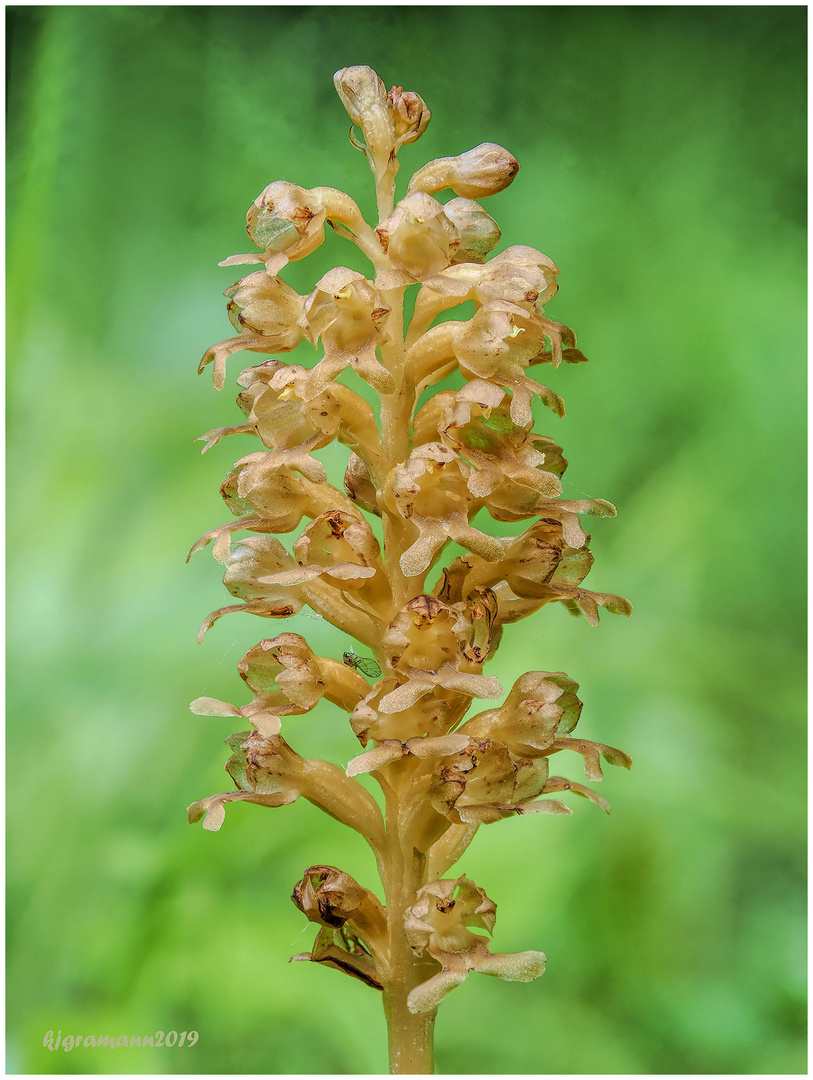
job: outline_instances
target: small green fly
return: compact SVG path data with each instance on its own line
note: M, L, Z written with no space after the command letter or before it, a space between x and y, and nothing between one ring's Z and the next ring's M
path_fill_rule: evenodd
M359 671L369 678L376 679L380 678L382 674L381 668L373 658L361 657L350 651L343 653L343 663L352 668Z

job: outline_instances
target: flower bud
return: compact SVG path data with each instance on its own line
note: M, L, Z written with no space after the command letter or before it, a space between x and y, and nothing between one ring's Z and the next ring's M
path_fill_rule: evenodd
M457 629L457 614L447 605L435 597L428 595L421 595L411 600L397 616L384 635L382 645L388 655L393 666L405 669L412 667L427 671L437 671L445 661L459 663L460 644Z
M302 338L302 329L297 323L305 299L278 277L270 277L266 272L261 270L245 277L226 290L224 295L230 300L226 310L233 326L239 331L250 331L255 334L265 336L275 335L284 342L285 348L279 348L274 351L285 351L296 346Z
M423 697L411 706L408 712L389 712L381 707L381 700L398 687L398 679L388 677L379 681L376 685L356 706L350 718L351 725L362 746L366 746L370 739L380 742L439 735L445 730L448 709L447 702L443 699L444 691L438 687L431 697Z
M270 254L285 254L288 259L298 259L310 253L323 242L326 213L319 200L312 197L312 192L285 181L275 181L267 186L255 200L247 215L247 233L256 244Z
M400 564L406 576L413 577L426 572L448 537L467 549L491 560L499 559L501 553L494 539L469 524L469 514L473 501L454 452L437 441L416 447L405 462L394 469L387 483L388 501L402 517L411 521L418 531L418 536L401 557Z
M468 323L464 324L456 337L455 350L461 365L478 377L487 379L506 367L520 366L524 368L541 349L543 341L543 327L538 317L525 309L502 301L494 301L480 308Z
M455 823L489 824L517 812L525 801L534 799L543 792L548 776L548 759L543 756L536 759L515 759L505 744L486 738L480 741L471 739L468 747L455 756L447 758L438 771L430 790L430 800L438 813L446 816ZM559 804L563 813L570 812L563 804ZM465 726L460 734L469 734ZM550 811L552 806L546 802L546 808Z
M275 468L270 454L257 453L240 460L220 487L220 493L229 508L236 516L254 513L270 522L268 531L287 532L297 527L308 506L308 496L298 476L290 469L283 466Z
M474 201L466 198L456 198L445 204L443 208L444 212L457 230L461 238L460 245L454 255L453 263L484 263L488 254L500 240L501 232L495 220Z
M481 713L466 722L460 731L474 739L499 739L514 757L534 758L549 750L556 738L570 733L576 727L583 705L576 694L579 685L561 672L554 673L533 671L523 675L517 680L501 708Z
M286 352L296 348L302 339L303 331L299 323L304 299L280 279L263 270L247 276L230 287L225 293L230 302L227 306L228 318L239 332L238 336L227 339L207 349L199 363L199 374L209 363L213 363L213 380L216 389L222 389L225 382L226 361L231 354L243 350L266 352ZM258 255L253 261L261 261Z
M325 274L317 283L312 294L306 299L300 321L309 339L314 345L321 339L324 346L324 356L312 370L306 394L308 398L320 393L348 366L381 393L391 392L394 388L392 377L376 357L376 345L381 340L389 310L372 284L361 274L347 267L337 267Z
M361 128L370 155L376 160L388 156L393 140L393 127L386 90L380 77L369 66L354 66L340 70L333 75L335 88L352 122Z
M382 637L382 649L391 668L406 677L406 681L384 694L377 705L384 714L399 713L411 708L428 693L438 696L438 687L473 697L497 697L503 693L497 678L473 673L471 667L481 667L488 654L490 628L483 616L485 612L481 602L451 606L433 596L424 594L413 598L395 618Z
M449 188L459 196L474 199L494 194L508 187L516 175L520 167L516 159L501 146L491 143L484 143L459 156L435 159L416 172L411 179L407 192L408 196L416 192L424 192L430 194Z
M292 633L283 633L272 639L265 639L250 649L238 663L238 672L248 686L255 694L263 696L278 715L306 712L314 707L325 692L325 676L318 661L302 636Z
M215 548L224 540L224 551L214 553L227 566L223 581L229 592L246 602L218 609L210 614L200 628L199 641L213 624L225 614L237 611L249 611L259 616L271 618L285 618L297 613L302 608L302 602L291 590L262 584L261 579L271 570L275 571L293 561L279 542L273 537L260 535L247 537L232 551L228 550L229 529L233 530L246 528L248 523L244 519L230 526L219 528L201 539L195 547L203 546L216 536ZM261 523L255 522L251 527L258 529Z
M292 899L297 908L312 922L338 929L357 913L367 895L367 890L363 888L349 875L333 867L320 865L309 868L300 882L294 887Z
M431 113L420 96L413 92L406 92L400 87L394 87L387 93L387 101L397 147L416 141L423 133L431 117Z
M485 501L490 510L492 496L500 509L505 506L519 511L526 502L534 510L539 496L553 496L561 494L561 484L558 478L566 465L559 447L549 440L514 424L510 417L510 399L504 390L480 379L472 379L459 393L446 396L439 394L428 404L438 403L433 413L425 407L416 419L416 431L421 420L435 427L443 444L457 453L470 494Z
M375 895L361 886L350 875L331 866L317 865L309 868L302 879L294 888L291 899L309 920L321 926L311 953L298 954L290 959L294 961L308 960L334 967L357 978L376 989L382 989L378 960L384 961L387 948L387 934L386 913Z
M442 204L429 196L418 192L408 196L397 205L391 217L376 230L381 246L396 268L403 270L415 280L421 280L433 276L450 265L460 243L460 238L457 230L445 213Z
M381 595L382 581L379 546L366 520L360 515L351 515L335 509L313 520L293 546L293 552L301 567L319 568L323 579L329 585L344 590L358 590L366 587L366 599ZM369 581L376 576L380 577L378 583Z
M272 546L275 538L267 536L247 536L230 553L223 579L225 586L234 597L247 601L267 601L269 608L268 617L285 618L301 610L302 604L295 591L279 586L270 586L264 582L271 568L277 573L283 556L287 554L278 542Z
M270 807L279 807L296 801L302 793L304 760L278 735L266 735L256 729L250 732L240 732L224 740L234 752L225 767L239 790L208 797L188 807L189 822L194 823L203 818L203 827L211 831L218 831L225 818L224 804L234 801L246 801Z
M341 100L353 123L361 129L365 145L357 143L351 131L351 142L365 153L377 179L388 173L393 178L398 169L396 154L400 147L419 138L425 129L431 117L431 113L419 95L397 86L386 92L383 82L373 70L366 66L354 66L342 69L334 75L334 84Z
M298 468L315 480L326 480L324 469L310 457L311 469L306 468L304 455L295 457L291 452L295 450L311 451L326 445L335 437L340 424L339 404L329 392L310 402L305 402L298 394L310 373L307 369L271 360L243 372L237 382L244 388L236 400L250 425L266 446L275 450L290 452L286 461L279 453L275 459Z

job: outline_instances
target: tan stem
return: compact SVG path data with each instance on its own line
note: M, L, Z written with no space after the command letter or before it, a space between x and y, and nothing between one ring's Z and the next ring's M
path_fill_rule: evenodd
M407 991L400 989L391 991L385 990L383 999L388 1031L390 1074L432 1074L434 1070L434 1026L437 1012L412 1014L406 1006Z
M404 329L403 320L404 288L385 291L383 295L390 309L387 325L388 340L381 346L382 359L396 381L395 389L391 394L382 395L380 416L381 442L385 476L396 466L406 461L412 449L412 418L416 397L412 367L407 363L403 337ZM414 539L404 518L384 503L381 507L384 530L384 548L387 574L392 590L392 617L411 599L420 593L423 584L422 580L405 577L400 566L400 559Z
M381 970L384 1009L388 1030L390 1071L394 1074L430 1074L435 1070L433 1045L435 1012L413 1014L406 1004L411 991L439 970L435 960L413 955L404 930L406 911L415 903L417 891L426 883L427 859L406 839L414 809L405 795L413 765L405 759L387 768L387 780L382 785L386 801L386 842L381 868L387 914L387 962ZM380 417L382 457L382 474L384 478L408 458L412 447L412 418L416 401L416 384L412 365L407 363L403 319L404 288L383 291L390 313L387 323L387 339L380 347L382 361L396 382L392 394L382 395ZM400 558L414 540L408 523L393 506L381 505L384 534L384 570L392 592L392 617L423 589L423 578L407 578L400 567ZM377 185L379 213L382 221L392 212L394 176Z
M414 1014L409 1010L407 1002L410 992L438 970L438 965L429 959L416 957L410 948L404 932L406 910L415 902L417 890L425 883L426 858L415 850L405 851L402 842L402 819L406 810L397 783L387 791L387 845L382 876L387 912L388 936L388 962L382 979L384 1007L388 1030L390 1073L426 1074L434 1072L434 1056L433 1045L435 1012Z

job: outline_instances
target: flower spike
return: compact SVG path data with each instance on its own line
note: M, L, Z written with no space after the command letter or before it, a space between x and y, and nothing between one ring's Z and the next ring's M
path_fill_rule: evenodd
M380 897L335 865L312 864L294 887L291 900L317 931L311 949L290 957L336 970L381 993L390 1036L391 1072L432 1072L432 1030L438 1006L473 972L526 983L545 972L545 954L534 949L508 955L490 951L497 907L476 883L452 870L482 828L527 815L528 845L546 820L573 815L574 794L609 814L609 802L593 788L604 779L603 764L631 768L627 752L576 732L583 711L577 682L562 671L528 670L505 692L491 665L506 627L557 603L596 626L600 611L629 616L629 600L584 586L594 562L584 518L613 518L616 508L604 499L567 497L562 480L568 465L555 428L566 409L560 393L534 378L542 364L558 370L586 361L572 328L547 314L562 275L553 260L535 247L509 242L500 252L501 227L479 200L503 192L516 177L520 164L506 148L489 140L461 154L436 158L414 170L401 200L394 195L400 153L420 139L432 115L418 93L385 83L369 66L354 64L335 73L334 86L350 120L350 142L367 157L375 185L377 218L366 220L357 202L342 191L273 179L254 200L246 215L246 231L257 250L222 262L252 268L225 291L232 335L206 351L199 370L211 364L215 388L225 386L229 356L241 351L266 355L238 375L237 421L201 435L210 462L235 435L257 440L227 472L219 491L233 519L206 531L191 551L210 546L233 601L205 618L200 638L224 615L238 613L273 619L322 619L319 656L300 632L271 633L246 650L238 665L243 705L202 695L189 706L194 714L234 722L225 769L234 787L191 804L187 815L210 833L222 829L228 803L245 803L277 809L301 799L358 833L372 850L381 880ZM370 265L342 264L311 275L301 294L286 280L289 264L305 260L324 243L328 229L357 248ZM286 739L318 724L339 724L349 740L340 764L298 754ZM551 762L573 765L586 783L561 775Z

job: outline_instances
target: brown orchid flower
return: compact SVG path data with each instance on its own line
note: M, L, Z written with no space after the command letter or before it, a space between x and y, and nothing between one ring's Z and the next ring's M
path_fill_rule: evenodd
M188 817L214 832L224 824L226 803L243 803L278 808L302 798L359 834L372 849L381 881L381 899L343 870L324 864L311 865L293 889L293 903L318 930L311 950L292 956L350 976L383 995L392 1073L431 1073L434 1019L443 998L475 972L517 981L536 979L546 968L543 952L491 953L496 906L468 877L448 875L482 827L521 815L569 815L568 794L580 795L609 813L609 802L589 786L552 772L551 760L577 763L591 785L602 780L602 762L630 768L626 752L575 734L582 709L577 683L564 672L528 671L505 693L490 665L503 639L503 629L557 602L596 625L599 609L629 616L632 606L622 597L584 587L593 562L582 517L615 517L615 507L604 499L566 497L561 483L567 464L555 431L534 431L533 404L541 400L551 424L566 414L561 395L532 378L533 368L585 362L573 329L547 315L562 275L553 260L534 247L513 243L496 253L501 227L478 201L507 189L520 167L508 150L491 141L416 168L400 201L394 195L400 152L420 139L432 115L418 93L386 85L371 68L359 64L336 72L334 84L349 117L351 143L365 154L375 179L377 216L368 221L353 198L338 189L272 181L250 205L245 221L256 252L229 257L222 265L253 264L254 270L225 290L234 335L205 352L200 370L212 363L215 387L224 386L228 356L242 350L270 356L238 376L240 422L210 430L201 439L217 455L225 435L253 436L258 446L229 469L219 491L234 519L207 532L192 548L211 547L233 601L205 618L200 637L224 615L237 612L272 619L315 616L336 629L329 656L318 655L300 632L264 636L237 664L251 698L242 706L203 695L191 703L193 713L235 721L226 768L234 788L191 804ZM351 742L341 764L301 756L281 734L317 707L347 717ZM328 229L354 245L370 266L340 265L310 278L303 296L285 280L288 264L307 258L323 244ZM294 364L279 358L297 349Z

